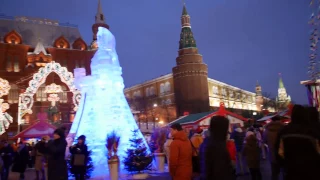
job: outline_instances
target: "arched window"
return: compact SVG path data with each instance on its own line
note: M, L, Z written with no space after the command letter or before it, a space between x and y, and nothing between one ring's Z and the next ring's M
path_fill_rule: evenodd
M19 72L20 71L19 58L18 56L14 56L14 72Z
M152 87L150 89L150 94L151 96L155 95L155 89L156 88Z
M67 92L67 88L66 87L62 85L61 88L63 92L61 93L59 93L60 102L63 103L67 103L68 101Z
M13 68L12 67L11 57L12 56L8 55L6 57L6 70L9 72L11 72Z
M47 101L47 94L45 92L45 84L42 84L38 89L36 93L36 101Z
M165 91L165 86L162 82L160 85L160 94L163 94Z
M171 86L169 82L166 82L165 85L165 92L167 93L171 91Z
M18 103L19 97L19 87L18 89L17 85L13 84L10 84L11 88L8 95L8 101L10 104L17 103Z
M150 96L150 89L148 88L147 87L145 91L147 92L145 92L147 97Z

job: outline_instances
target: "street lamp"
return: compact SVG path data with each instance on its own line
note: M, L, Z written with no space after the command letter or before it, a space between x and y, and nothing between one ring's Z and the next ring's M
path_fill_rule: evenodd
M154 108L152 111L153 120L153 124L154 128L152 129L155 129L155 124L156 124L155 120L158 119L154 117ZM153 103L153 107L156 108L157 106L156 102L154 105Z

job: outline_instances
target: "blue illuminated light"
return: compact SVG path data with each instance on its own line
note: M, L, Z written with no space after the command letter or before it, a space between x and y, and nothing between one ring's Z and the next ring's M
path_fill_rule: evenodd
M92 173L92 177L103 177L108 175L108 164L106 142L107 134L114 131L120 136L120 142L118 151L118 155L120 159L120 166L121 172L124 168L122 161L126 155L125 151L130 145L129 139L131 138L133 129L138 129L138 127L127 102L123 92L124 87L122 75L122 69L119 63L115 47L116 43L115 38L111 32L107 29L99 26L97 37L98 49L91 61L91 76L85 76L85 72L84 68L75 69L75 86L80 90L82 95L80 104L68 136L69 140L73 142L71 139L84 134L87 138L86 140L89 150L93 151L91 156L94 164L94 170ZM146 146L148 146L141 132L139 132L139 136L143 139Z

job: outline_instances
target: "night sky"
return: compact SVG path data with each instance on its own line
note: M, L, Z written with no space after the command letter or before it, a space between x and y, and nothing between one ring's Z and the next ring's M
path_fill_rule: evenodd
M278 73L282 73L284 83L288 93L296 103L307 104L305 88L299 82L307 78L307 72L309 49L309 37L310 27L307 23L311 13L308 0L186 0L187 9L191 19L192 28L199 51L203 55L203 59L209 68L209 77L249 91L254 91L257 79L262 86L263 92L271 93L274 97L277 93L278 83ZM170 73L177 56L178 44L181 27L180 20L182 9L182 0L101 0L106 21L117 40L117 50L123 71L126 87L133 85ZM10 16L27 16L51 19L78 25L83 38L89 45L92 39L92 33L91 29L97 9L97 0L11 0L0 0L0 12Z

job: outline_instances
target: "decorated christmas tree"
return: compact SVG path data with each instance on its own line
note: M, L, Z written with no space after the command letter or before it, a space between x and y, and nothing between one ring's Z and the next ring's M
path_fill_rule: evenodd
M131 144L130 145L126 152L127 154L127 158L126 156L123 162L124 162L125 169L129 172L133 173L136 172L136 173L140 173L145 170L150 170L152 165L153 156L152 155L148 153L148 148L144 145L143 140L143 139L138 137L139 129L137 129L133 131L133 133L132 138L129 140Z

